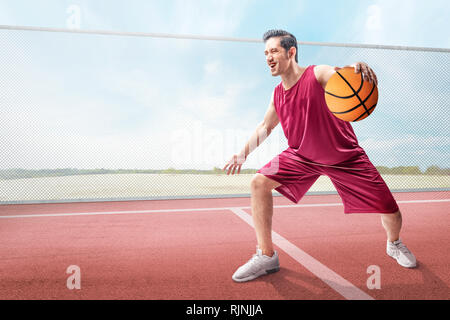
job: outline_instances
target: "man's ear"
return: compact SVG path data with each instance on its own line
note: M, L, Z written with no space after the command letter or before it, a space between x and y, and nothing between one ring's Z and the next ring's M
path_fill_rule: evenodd
M295 47L291 47L289 50L288 54L288 58L295 57L296 51Z

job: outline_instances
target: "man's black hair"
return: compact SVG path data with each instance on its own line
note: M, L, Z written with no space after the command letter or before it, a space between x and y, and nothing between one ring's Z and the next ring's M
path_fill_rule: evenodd
M280 41L280 45L288 52L288 51L291 47L295 47L296 49L295 61L298 62L298 50L296 37L287 31L275 29L273 30L268 30L268 31L264 33L263 38L264 42L273 37L281 37Z

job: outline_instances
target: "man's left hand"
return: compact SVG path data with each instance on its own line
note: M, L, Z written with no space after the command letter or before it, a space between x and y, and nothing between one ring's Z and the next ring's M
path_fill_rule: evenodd
M364 80L368 80L371 84L373 82L376 86L378 83L377 78L374 72L366 63L362 62L357 62L353 64L345 66L346 67L352 67L355 69L355 73L360 73L361 71Z

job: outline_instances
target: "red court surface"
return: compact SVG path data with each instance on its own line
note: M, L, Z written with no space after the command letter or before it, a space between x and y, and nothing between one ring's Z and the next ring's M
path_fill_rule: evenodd
M256 300L389 299L450 299L449 212L450 192L422 192L418 193L393 193L403 214L402 238L418 259L418 268L406 270L385 254L386 236L378 214L344 214L340 198L336 195L305 196L297 206L283 197L274 197L274 213L273 224L275 248L279 252L281 268L279 272L245 283L234 283L231 278L236 268L247 261L255 251L256 240L253 227L245 221L251 221L250 198L133 201L119 202L7 205L0 206L0 299L103 299L200 300ZM80 267L81 289L68 290L66 283L69 275L65 272L71 264ZM380 289L369 289L367 268L373 265L380 267Z

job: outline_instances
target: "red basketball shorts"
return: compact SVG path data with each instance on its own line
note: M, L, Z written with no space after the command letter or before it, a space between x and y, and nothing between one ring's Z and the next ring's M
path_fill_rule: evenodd
M298 203L304 195L314 183L321 175L325 175L329 177L342 200L344 207L344 213L396 213L399 209L397 204L384 180L382 178L378 171L373 165L365 153L358 157L332 166L326 166L313 163L307 162L290 148L288 148L269 162L257 172L281 184L276 190L294 203Z

